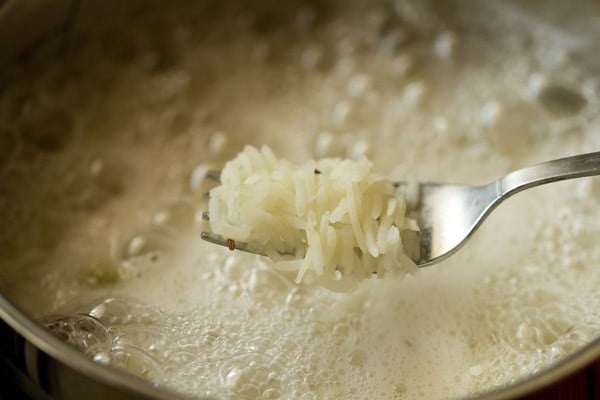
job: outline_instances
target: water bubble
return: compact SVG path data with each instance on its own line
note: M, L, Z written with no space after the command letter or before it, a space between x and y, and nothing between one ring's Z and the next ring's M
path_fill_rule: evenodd
M483 366L479 365L475 365L469 368L469 374L474 377L477 378L481 376L485 372Z
M333 326L332 333L332 338L338 343L345 342L348 338L350 329L348 325L344 323L338 323Z
M153 324L164 320L165 316L160 311L148 304L140 303L133 299L111 297L103 301L99 304L91 308L88 314L92 317L107 325L122 325L130 323Z
M407 387L403 384L402 383L398 383L393 385L393 389L395 393L399 394L403 394L407 391Z
M403 92L403 100L407 103L411 105L415 105L419 103L423 99L425 92L425 87L424 83L420 82L412 82L406 86Z
M370 86L370 79L368 75L364 74L358 74L351 77L347 85L347 91L350 96L354 97L358 97L363 95Z
M357 160L361 159L362 157L366 157L370 147L369 142L365 140L357 140L352 146L350 150L350 156L352 159Z
M116 345L111 348L110 354L111 356L111 365L125 370L130 373L147 379L154 382L160 382L163 378L164 373L158 361L149 354L142 350L136 347L125 345Z
M234 367L229 370L225 376L223 380L223 384L229 388L232 388L238 385L238 381L240 381L242 373L240 369Z
M127 246L127 250L126 251L127 255L132 256L138 255L141 254L145 246L146 246L147 240L144 236L140 235L135 235L130 241Z
M346 121L351 111L351 106L349 102L345 101L341 101L336 103L332 111L331 120L334 125L339 126L343 125Z
M93 355L92 359L93 361L101 364L108 365L110 362L110 354L107 352L99 352Z
M286 296L285 302L286 306L293 308L302 309L305 307L307 300L303 295L296 290L292 289Z
M272 400L279 399L281 396L281 394L279 390L272 388L265 390L262 394L262 398L266 400Z
M272 357L265 354L252 352L240 355L231 358L224 362L219 369L220 383L231 392L243 396L251 388L255 389L260 387L277 388L281 388L281 382L275 378L271 373L282 370L281 365Z
M212 328L208 329L203 332L201 340L202 344L207 345L209 346L213 344L221 337L221 333L219 329L217 328Z
M227 143L227 137L225 133L220 131L214 133L209 137L208 146L209 152L213 155L220 155L224 150Z
M135 325L127 326L127 327L118 338L113 341L117 344L133 346L144 350L150 353L154 353L161 352L161 350L166 344L168 337L161 330L159 326L149 324L145 325L137 324Z
M445 137L448 131L448 119L442 116L437 116L433 118L433 123L435 131L437 132L440 137Z
M207 181L206 174L210 169L207 164L198 164L192 171L189 181L189 187L192 192L198 191L206 185L203 184Z
M400 54L393 59L390 65L391 74L397 77L405 76L412 68L414 63L414 59L410 55L406 54Z
M48 320L45 324L46 329L52 334L82 351L86 350L90 347L100 344L108 345L110 342L110 336L104 325L98 319L85 315L75 315L73 316L59 317Z
M268 354L274 356L278 354L278 351L275 340L273 338L264 336L257 336L252 338L251 338L246 342L246 346L250 351L260 353ZM269 379L273 378L271 376Z
M396 29L389 32L381 39L380 43L380 47L381 51L389 55L393 55L401 45L407 41L408 37L407 33L403 30L399 29Z
M481 109L479 115L479 121L482 126L488 128L494 126L498 120L501 114L502 110L500 103L492 100L485 103Z
M572 116L578 114L587 104L586 99L574 89L563 86L555 85L549 85L542 89L538 96L538 100L542 105L551 115L559 118Z
M170 228L175 228L179 231L185 231L194 226L196 219L196 214L197 212L196 205L190 202L180 201L182 202L177 202L169 206L167 210L159 212L154 215L153 220L157 225L167 226ZM162 231L163 234L171 231L167 230ZM157 230L158 233L161 230Z
M365 365L366 359L366 355L363 351L357 350L351 352L347 355L347 359L350 364L356 366L362 367Z
M330 153L332 149L334 142L333 134L330 132L322 132L317 136L315 146L315 152L317 156L322 157Z
M434 52L437 57L444 59L450 58L453 54L457 43L457 36L452 32L443 32L435 39L434 44Z
M168 253L175 249L177 245L177 238L169 231L160 227L155 227L133 236L126 245L123 255L124 260L128 262L128 266L135 268L142 267L149 262L151 263L157 261L161 254Z
M86 270L86 281L91 285L111 285L116 283L126 277L126 269L118 261L112 260L105 260L95 264L90 268Z
M546 85L547 79L543 74L539 73L532 73L529 77L525 86L525 92L524 94L526 98L532 100L536 98L540 93L543 87Z
M563 346L558 345L554 345L550 347L550 353L551 357L556 359L565 356L567 353L564 348Z
M242 293L242 289L239 285L235 284L231 284L227 286L227 291L234 297L239 297Z
M89 172L92 177L96 177L100 175L104 169L105 165L105 164L104 160L100 159L94 159L90 164Z
M516 336L522 348L525 348L535 344L535 340L537 335L536 329L526 322L521 322L517 329Z
M198 358L197 353L190 351L181 350L172 351L168 352L163 356L167 361L169 365L179 366L188 364Z

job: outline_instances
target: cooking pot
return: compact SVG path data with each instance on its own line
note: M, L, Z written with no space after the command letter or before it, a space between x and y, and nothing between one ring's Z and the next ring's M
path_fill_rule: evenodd
M0 325L1 347L0 369L4 388L0 398L69 399L175 399L184 397L164 389L155 387L145 381L112 368L93 362L68 345L51 335L37 322L25 313L7 296L0 294L0 316L3 321ZM125 1L57 0L51 2L36 0L0 0L0 69L8 69L43 48L58 51L76 35L78 25L99 24L108 16L134 14L147 7L160 6L175 7L176 3L170 4L138 0ZM480 399L500 399L531 395L546 398L553 394L562 393L574 398L596 398L600 395L597 386L600 381L600 368L595 364L600 358L600 339L597 339L548 368L512 384L481 395ZM543 1L534 1L522 6L544 15L549 20L556 20L560 15L567 24L577 24L568 13L560 14L570 6L565 4L550 13ZM0 94L4 85L0 74ZM278 7L274 3L269 6Z

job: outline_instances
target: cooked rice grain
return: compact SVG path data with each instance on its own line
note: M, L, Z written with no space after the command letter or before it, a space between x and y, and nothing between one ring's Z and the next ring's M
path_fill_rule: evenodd
M296 165L285 159L277 159L269 147L263 146L260 150L248 145L242 152L226 164L221 174L221 185L210 191L209 211L211 229L217 234L260 247L284 270L297 269L296 283L316 282L343 290L352 286L347 284L371 277L375 271L380 278L389 273L404 274L415 270L416 266L404 253L400 232L407 230L418 230L416 222L405 215L406 199L395 191L390 181L373 173L373 164L364 157L356 161L329 158ZM283 253L304 254L302 259L294 262L284 259Z

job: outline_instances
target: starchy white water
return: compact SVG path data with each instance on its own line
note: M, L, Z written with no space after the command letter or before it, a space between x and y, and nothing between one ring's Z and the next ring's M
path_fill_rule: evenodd
M266 259L209 245L199 238L209 182L203 180L206 170L220 167L247 144L271 146L278 154L296 162L323 157L370 157L378 172L400 179L483 183L520 166L600 148L599 74L594 48L598 27L585 17L571 28L563 26L569 14L529 14L506 2L393 2L291 4L284 9L223 3L206 6L174 5L172 9L138 13L124 35L119 20L104 31L73 34L67 50L41 52L5 74L7 84L0 85L0 282L4 292L58 335L98 362L119 366L158 384L183 393L235 399L338 398L424 399L469 396L519 379L550 365L600 334L600 247L600 181L596 177L554 184L518 195L496 210L464 249L444 262L403 279L369 279L351 293L337 294L322 288L294 284L293 277L276 272Z

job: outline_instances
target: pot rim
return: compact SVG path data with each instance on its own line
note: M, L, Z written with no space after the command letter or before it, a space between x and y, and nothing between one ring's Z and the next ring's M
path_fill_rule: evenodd
M88 358L67 343L62 341L51 334L32 318L30 317L2 293L0 293L0 318L39 350L68 367L84 375L110 387L121 389L152 399L163 400L171 399L176 400L189 398L168 389L154 386L149 382L132 374L128 374L114 367L97 363Z
M114 388L121 389L154 399L179 399L190 398L165 388L155 387L149 382L133 375L124 372L113 367L97 363L87 358L73 347L53 336L12 302L4 294L0 292L0 318L4 321L28 341L40 350L68 367L104 384ZM533 374L517 381L480 394L473 398L479 400L495 400L511 398L528 394L556 382L574 372L600 358L600 336L578 350L569 354L556 363Z

